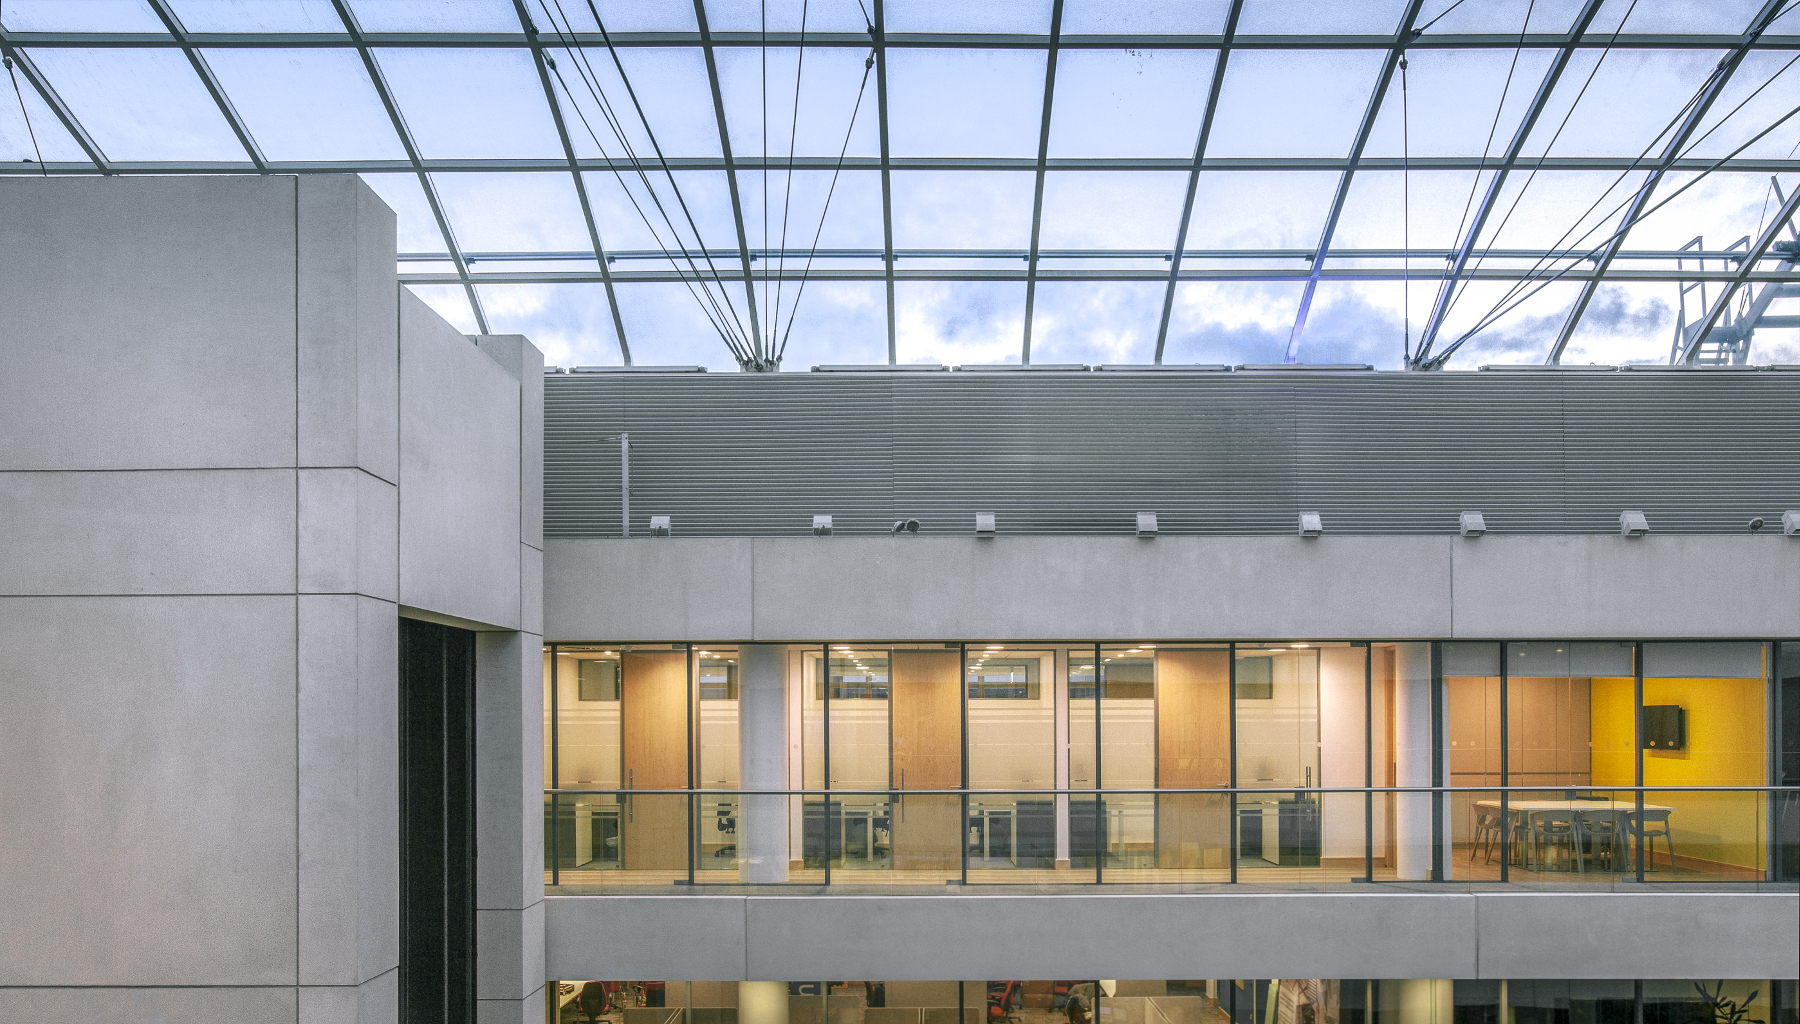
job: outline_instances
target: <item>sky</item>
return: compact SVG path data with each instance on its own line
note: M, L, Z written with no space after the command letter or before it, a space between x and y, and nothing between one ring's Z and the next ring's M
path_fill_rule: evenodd
M1409 262L1431 276L1413 282L1320 280L1298 341L1299 361L1398 367L1432 313L1449 251L1462 241L1492 173L1431 168L1430 158L1503 152L1552 63L1553 49L1435 49L1415 47L1380 105L1364 155L1426 161L1420 170L1360 170L1350 178L1332 249L1430 249ZM894 157L1002 157L1191 159L1219 54L1215 49L1076 49L1059 51L1045 133L1045 49L890 47L887 64L888 138ZM1037 213L1042 277L1031 299L1032 362L1126 365L1153 361L1189 174L1182 170L1050 169ZM459 248L469 253L589 253L585 259L477 260L471 267L490 330L530 336L553 366L617 365L624 357L603 283L480 283L483 273L595 269L590 236L571 174L459 171L431 175ZM246 154L181 50L169 47L29 47L25 52L112 161L243 161ZM407 154L355 49L340 47L213 48L200 52L256 142L270 160L403 160ZM725 125L735 158L877 157L881 148L875 82L861 47L717 47ZM563 158L563 149L529 49L379 46L375 59L425 159ZM1209 158L1342 158L1348 154L1382 68L1383 50L1237 50L1230 53L1206 151ZM577 156L654 155L632 94L666 157L720 157L723 149L701 49L639 46L608 49L557 47L557 94ZM1571 59L1522 150L1522 157L1651 157L1724 51L1588 48ZM967 268L1019 272L1032 237L1036 175L1030 170L895 169L891 176L893 242L902 272ZM815 259L813 269L879 275L884 234L879 171L738 171L738 195L750 247L866 251ZM725 171L594 172L581 179L614 271L671 270L670 249L738 247ZM1206 170L1197 176L1186 250L1315 249L1342 177L1337 170ZM1020 361L1028 290L1023 280L899 280L893 289L896 360L956 365ZM1178 283L1171 298L1164 363L1276 363L1286 358L1305 282L1239 278ZM882 281L817 279L755 286L761 329L783 348L782 370L888 361L888 301ZM1477 244L1498 248L1593 247L1608 238L1644 172L1549 169L1511 173ZM624 281L613 289L634 363L737 369L714 321L749 324L745 286ZM1481 280L1461 287L1443 320L1438 349L1479 325L1448 366L1542 362L1581 288L1569 280L1522 288ZM1629 230L1626 250L1723 249L1764 229L1779 201L1767 173L1667 174L1652 202L1690 186ZM1800 151L1800 115L1779 123L1800 93L1795 50L1753 51L1710 111L1685 155L1718 160L1775 124L1740 157L1792 160ZM1699 314L1702 295L1668 282L1611 282L1598 288L1563 363L1666 362L1678 316ZM884 5L888 32L1048 33L1051 0L892 0ZM1063 33L1221 33L1227 0L1065 0ZM1239 33L1394 32L1404 0L1245 0ZM1606 0L1589 33L1740 33L1761 5L1743 0ZM512 0L350 0L365 32L518 32ZM341 32L327 0L168 0L188 32ZM10 32L165 32L145 0L4 0L0 22ZM1417 23L1434 33L1566 32L1576 0L1427 0ZM859 0L707 0L712 32L796 31L803 5L808 31L861 32L866 22ZM0 161L81 161L83 152L28 83L0 109ZM414 174L363 176L395 212L401 253L444 254L446 241ZM697 30L692 0L607 0L596 5L610 32ZM545 41L597 27L585 1L527 0ZM463 331L477 330L464 289L452 283L408 286ZM1751 362L1800 363L1800 329L1758 331ZM1309 262L1288 258L1187 258L1187 269L1305 270ZM1153 280L1063 281L1058 271L1133 270ZM1399 257L1334 257L1327 268L1399 268ZM445 272L449 263L402 260L401 273ZM1770 32L1800 34L1800 15L1783 14ZM1490 257L1483 266L1530 266L1534 261ZM1782 173L1782 194L1800 187L1800 173ZM1631 269L1663 269L1673 261L1632 260ZM1800 300L1781 299L1772 312L1800 313Z

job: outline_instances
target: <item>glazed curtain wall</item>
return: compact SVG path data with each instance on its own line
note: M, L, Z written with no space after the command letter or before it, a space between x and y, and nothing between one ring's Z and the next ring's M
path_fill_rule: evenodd
M1793 882L1800 865L1800 644L1759 641L1684 643L1605 641L1046 644L962 642L788 645L554 644L544 648L546 883L565 886L782 883L882 886L963 883L1490 881L1589 886L1671 881Z

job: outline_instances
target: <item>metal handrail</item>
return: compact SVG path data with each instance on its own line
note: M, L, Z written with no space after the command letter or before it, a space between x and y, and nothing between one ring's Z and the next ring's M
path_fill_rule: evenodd
M709 788L673 789L545 788L543 793L561 795L675 795L694 796L717 795L767 795L772 796L941 795L1187 795L1299 793L1320 794L1443 793L1538 793L1554 791L1659 793L1672 792L1800 792L1800 785L1716 786L1601 785L1516 785L1504 786L1333 787L1283 786L1255 787L1088 788L926 789L873 788L859 789L715 789Z

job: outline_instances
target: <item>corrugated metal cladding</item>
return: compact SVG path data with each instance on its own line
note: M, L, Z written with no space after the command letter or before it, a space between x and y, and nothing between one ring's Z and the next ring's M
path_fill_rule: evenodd
M591 374L546 376L546 535L559 538L621 536L620 432L629 432L631 535L646 536L649 515L671 515L678 537L807 535L813 514L832 514L840 534L884 533L897 518L918 518L927 534L970 534L976 512L995 512L1003 534L1131 534L1137 511L1155 512L1166 534L1290 534L1300 509L1321 511L1328 534L1453 534L1461 510L1481 510L1494 533L1616 533L1620 509L1643 509L1656 533L1740 533L1753 515L1779 529L1780 511L1800 505L1800 373L1060 373L897 374Z

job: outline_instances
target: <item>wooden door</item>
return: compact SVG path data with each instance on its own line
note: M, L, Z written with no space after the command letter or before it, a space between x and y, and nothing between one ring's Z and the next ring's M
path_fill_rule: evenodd
M1157 784L1159 788L1229 787L1230 778L1230 711L1229 688L1230 654L1227 650L1159 650L1156 661L1157 737ZM1157 818L1158 866L1166 868L1225 868L1229 854L1229 802L1226 796L1172 795L1159 797Z
M960 799L956 795L904 797L904 790L959 788L962 780L961 659L957 650L919 651L893 650L890 665L892 749L892 785L903 793L891 816L895 869L960 869L963 828Z
M630 789L681 789L687 787L687 652L681 651L626 653L622 656L621 731L622 779ZM628 809L622 826L623 868L629 870L686 870L687 814L685 797L677 796L628 797Z

